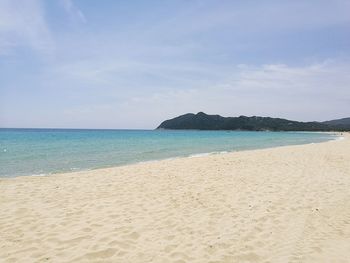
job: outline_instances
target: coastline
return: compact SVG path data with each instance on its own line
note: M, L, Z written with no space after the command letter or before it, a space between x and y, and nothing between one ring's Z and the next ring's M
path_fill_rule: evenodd
M265 147L260 147L253 149L245 149L231 150L217 151L198 153L187 155L182 155L171 157L166 158L154 159L143 161L139 161L133 162L117 165L112 165L104 167L80 168L73 168L69 171L51 172L47 173L33 174L25 174L4 176L0 176L0 180L5 179L12 179L20 177L26 177L31 176L38 177L42 177L58 175L76 173L85 173L91 171L95 171L107 169L112 169L120 167L126 167L145 163L149 163L165 161L181 159L186 158L195 158L215 155L222 154L227 154L241 152L250 151L279 148L282 147L295 146L304 145L315 144L315 142L310 142L306 143L296 144L281 145ZM335 136L334 138L330 138L326 141L316 142L317 144L321 143L325 143L342 139L343 137L341 132L331 132L311 131L313 132L306 131L294 132L286 131L286 133L312 133L329 134Z
M292 262L346 262L350 257L350 175L350 135L344 132L344 138L315 144L294 145L210 155L193 158L188 157L140 163L108 168L44 176L24 176L0 179L0 208L2 212L0 219L0 259L6 262L69 262Z

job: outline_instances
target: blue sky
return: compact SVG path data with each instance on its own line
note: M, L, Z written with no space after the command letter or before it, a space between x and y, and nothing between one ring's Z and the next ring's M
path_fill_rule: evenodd
M271 1L170 0L154 1L32 0L0 0L0 127L143 128L154 128L163 120L185 113L202 111L225 116L254 115L280 117L298 120L325 120L350 116L350 0Z

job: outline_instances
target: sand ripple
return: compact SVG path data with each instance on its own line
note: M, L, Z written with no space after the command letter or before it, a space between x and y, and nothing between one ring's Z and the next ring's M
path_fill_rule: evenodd
M25 177L0 181L0 262L175 262L179 263L194 262L350 262L350 140L347 136L346 140L303 146L291 146L268 150L261 150L165 161L115 168L45 177Z

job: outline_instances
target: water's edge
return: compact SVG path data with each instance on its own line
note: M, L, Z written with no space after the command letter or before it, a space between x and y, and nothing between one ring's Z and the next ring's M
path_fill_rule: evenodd
M138 161L121 164L117 165L113 165L102 167L87 168L77 169L72 169L69 171L49 172L49 173L17 175L4 176L0 176L0 180L4 179L8 180L24 177L44 177L57 176L67 174L78 173L76 174L92 171L100 170L111 169L136 165L146 163L154 163L164 161L183 159L192 158L199 158L213 155L232 154L232 153L245 152L262 150L266 150L280 148L298 146L318 144L327 143L345 139L346 138L337 132L300 132L303 133L317 133L333 135L326 140L318 142L309 142L297 144L292 144L280 145L264 147L258 147L251 149L246 149L222 151L217 151L201 153L186 155L181 155L168 158L162 158L143 161Z

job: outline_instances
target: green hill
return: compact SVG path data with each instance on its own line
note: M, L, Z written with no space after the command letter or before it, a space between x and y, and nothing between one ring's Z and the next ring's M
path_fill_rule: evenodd
M195 114L191 113L185 114L169 120L162 122L157 129L185 129L208 130L238 130L259 131L263 131L267 130L272 131L339 131L350 130L350 125L344 124L324 122L300 122L279 118L261 117L255 116L249 117L245 116L233 117L223 117L219 115L209 115L202 112Z

